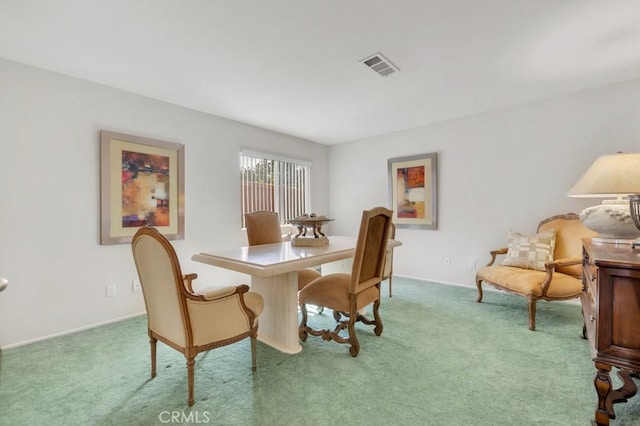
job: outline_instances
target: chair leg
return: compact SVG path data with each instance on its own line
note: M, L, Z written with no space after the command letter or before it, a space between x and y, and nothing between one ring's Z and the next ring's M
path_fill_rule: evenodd
M383 330L383 326L379 312L380 301L379 299L374 302L373 308L373 312L375 324L374 332L376 336L380 336Z
M360 349L359 341L356 334L355 325L357 321L361 321L367 324L376 324L375 330L376 336L381 334L383 326L378 311L380 303L379 298L374 306L374 314L375 320L369 320L361 314L355 309L355 304L351 307L350 312L332 311L337 323L336 327L332 330L328 329L313 329L307 325L307 318L306 311L301 303L301 308L302 318L299 327L299 337L302 341L306 340L309 334L321 337L326 341L332 340L338 343L351 345L349 350L351 357L356 357ZM338 334L346 328L348 335L345 337ZM340 320L343 315L346 320Z
M358 315L350 315L348 321L348 325L349 343L351 344L350 351L350 356L355 357L358 355L360 347L355 331L355 323Z
M301 322L299 326L299 336L300 340L305 341L306 341L308 337L307 326L307 314L306 305L304 304L300 304L300 308L301 314L302 315Z
M195 401L194 398L194 374L195 357L188 358L187 362L188 378L188 405L193 406Z
M151 360L151 376L153 379L156 375L156 355L157 339L152 337L150 338Z
M482 279L477 278L476 280L476 284L478 292L478 296L476 302L480 303L481 302L483 297L482 284Z
M252 366L252 371L256 371L256 336L252 336L250 337L251 343L251 348Z
M536 326L535 322L536 308L536 304L537 300L535 296L529 295L527 297L528 302L529 322L529 330L534 331L535 331Z
M392 275L389 275L388 281L389 283L389 297L392 297Z

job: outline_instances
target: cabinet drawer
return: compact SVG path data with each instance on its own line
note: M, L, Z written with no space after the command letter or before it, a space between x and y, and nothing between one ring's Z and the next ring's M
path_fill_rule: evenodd
M582 272L583 290L587 290L588 286L590 288L592 295L595 288L595 282L597 275L597 267L592 261L586 249L583 253L582 268Z
M590 344L592 356L595 356L596 352L595 347L595 340L596 324L597 320L594 300L590 292L586 291L581 294L580 298L586 331L586 334Z

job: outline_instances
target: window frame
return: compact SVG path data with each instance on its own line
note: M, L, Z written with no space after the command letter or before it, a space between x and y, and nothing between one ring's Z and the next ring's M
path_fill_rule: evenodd
M245 229L244 214L253 211L264 210L273 211L278 214L279 220L281 226L286 226L289 218L281 211L282 207L287 201L282 199L284 190L292 187L281 182L282 175L292 171L283 169L287 167L294 168L301 167L302 178L295 178L295 182L302 180L304 185L303 192L303 200L299 201L302 205L296 210L297 215L312 212L311 201L311 174L312 162L305 160L291 158L259 151L241 149L239 155L241 224L243 229ZM245 168L244 156L259 161L267 161L272 162L271 172L271 176L273 188L273 210L262 206L252 209L245 206L245 192L244 187L245 183L250 181L243 179L243 171Z

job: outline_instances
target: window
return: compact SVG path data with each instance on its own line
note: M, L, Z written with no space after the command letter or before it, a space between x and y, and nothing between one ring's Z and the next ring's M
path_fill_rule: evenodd
M246 151L242 151L240 155L241 201L241 219L242 227L245 228L244 215L251 212L262 210L272 211L278 213L281 224L286 224L288 220L310 212L310 174L311 162L282 158L266 154Z

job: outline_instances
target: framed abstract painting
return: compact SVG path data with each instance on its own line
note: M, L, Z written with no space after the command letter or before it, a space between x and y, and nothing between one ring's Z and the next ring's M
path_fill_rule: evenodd
M391 207L393 211L393 223L400 228L431 229L437 229L437 153L418 155L388 159L389 182Z
M139 227L148 225L156 228L166 237L171 240L184 239L184 145L136 136L102 130L100 134L101 154L101 245L129 243Z

